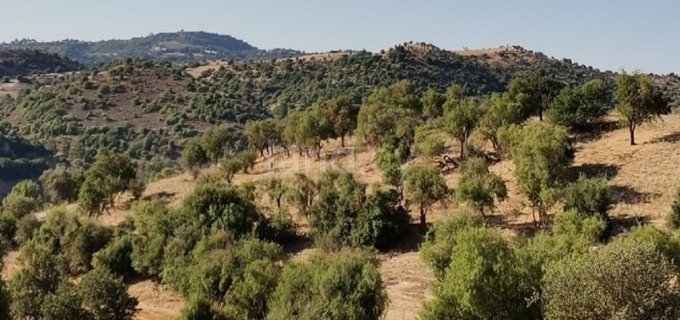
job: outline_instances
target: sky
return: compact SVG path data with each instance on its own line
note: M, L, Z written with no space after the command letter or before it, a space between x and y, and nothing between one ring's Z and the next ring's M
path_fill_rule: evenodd
M316 52L340 49L362 49L377 51L408 41L427 42L445 49L486 48L512 44L560 58L566 57L580 63L614 71L621 69L660 73L680 72L680 0L566 0L562 1L516 0L458 0L250 0L237 1L197 0L0 0L3 13L0 17L0 41L28 38L43 40L79 39L84 40L121 39L161 32L180 31L206 31L231 35L262 49L285 48Z

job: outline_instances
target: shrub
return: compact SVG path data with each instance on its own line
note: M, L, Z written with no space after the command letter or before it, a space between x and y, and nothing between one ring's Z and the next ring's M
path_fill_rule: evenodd
M7 196L2 201L2 209L5 214L11 215L17 219L19 219L38 209L41 204L40 200L41 194L39 184L29 180L24 180L15 185Z
M258 226L258 232L261 238L270 240L280 244L287 244L294 240L296 236L295 225L290 214L284 209L279 209L276 213L261 222L260 226Z
M545 275L543 296L546 318L556 319L676 319L679 315L677 305L680 294L677 287L671 284L676 275L670 262L649 243L630 241L617 241L613 243L584 255L562 260L551 267Z
M555 123L570 127L583 127L596 121L605 115L609 110L607 106L608 99L607 94L607 88L602 80L592 80L579 87L564 87L552 102L547 112L548 118Z
M0 217L0 242L3 246L7 246L11 245L14 241L17 230L17 219L10 215L6 214L2 214Z
M379 319L385 309L387 302L387 296L379 273L376 266L377 262L373 254L365 252L344 252L336 254L323 256L315 256L304 262L291 262L285 266L278 284L270 301L268 319L274 320L295 319L305 320L322 319Z
M493 211L496 201L504 201L507 197L507 190L504 181L499 177L489 171L488 166L484 159L478 158L469 158L464 163L461 169L461 177L455 192L455 196L459 201L470 203L484 217L486 208Z
M120 278L116 277L106 269L94 269L83 276L78 284L77 289L78 295L82 302L82 306L91 314L93 319L98 320L125 320L132 319L136 311L136 307L138 303L137 299L129 296L127 288Z
M508 243L493 230L485 228L464 228L453 236L454 242L450 264L445 270L440 282L435 286L434 299L426 304L421 316L422 319L526 319L538 315L540 311L536 306L527 307L527 301L533 293L533 289L524 279L522 270L518 269L515 262L516 258Z
M93 255L92 264L92 268L105 268L115 275L126 277L133 275L134 271L132 267L131 255L133 250L132 243L130 236L124 235L113 240L105 247Z
M373 246L381 250L393 247L400 243L410 224L410 217L406 208L401 205L401 200L399 194L394 190L378 190L373 194L368 195L351 230L350 241L354 246Z
M569 185L565 189L564 194L565 210L573 210L588 215L596 215L606 220L608 216L607 212L609 209L611 201L611 192L604 178L591 179L581 176L577 181Z
M675 229L680 228L680 189L677 190L673 203L671 206L671 211L669 215L667 216L667 220L670 227L675 228Z

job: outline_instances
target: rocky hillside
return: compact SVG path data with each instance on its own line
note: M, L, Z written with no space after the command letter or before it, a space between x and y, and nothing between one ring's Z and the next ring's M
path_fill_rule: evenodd
M40 42L33 40L20 40L9 43L0 44L0 50L15 49L36 49L63 55L87 65L93 65L125 57L170 61L181 63L192 63L200 61L223 59L249 59L285 57L297 55L297 51L289 50L261 50L243 41L230 36L203 32L180 32L152 34L147 36L123 40L108 40L92 42L73 40L67 40L47 42Z

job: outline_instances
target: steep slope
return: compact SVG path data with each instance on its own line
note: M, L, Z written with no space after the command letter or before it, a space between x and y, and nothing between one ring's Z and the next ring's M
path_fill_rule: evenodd
M92 42L73 40L67 40L48 42L40 42L33 40L22 40L0 44L0 49L37 49L60 54L76 60L84 64L91 65L110 61L124 57L172 61L182 63L190 63L199 61L221 59L240 59L271 58L298 55L294 50L275 50L267 51L258 49L243 41L228 35L223 35L205 32L180 32L152 34L146 36L123 40L107 40Z

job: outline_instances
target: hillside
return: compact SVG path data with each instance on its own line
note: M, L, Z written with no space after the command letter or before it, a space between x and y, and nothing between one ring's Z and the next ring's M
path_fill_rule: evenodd
M145 60L125 59L75 74L68 74L46 78L34 77L35 89L23 96L0 104L4 132L41 143L56 154L58 161L91 162L98 148L106 148L129 154L132 158L171 164L177 160L183 141L216 124L229 124L238 130L249 120L283 116L291 109L306 108L318 102L346 95L356 108L374 88L385 86L407 78L418 95L431 87L442 92L453 83L462 86L468 95L483 95L502 90L513 77L530 72L542 72L568 83L580 83L592 79L603 79L611 85L615 74L580 65L567 60L558 60L520 48L479 51L451 52L423 43L406 43L378 53L360 51L339 52L288 59L249 61L215 62L191 68ZM673 75L656 77L667 95L677 97L680 81ZM16 90L6 92L17 95L18 84L11 83L6 85ZM238 48L248 48L245 43Z
M6 50L0 49L0 78L5 83L7 78L14 78L20 76L24 76L49 73L59 73L78 70L82 68L80 64L69 59L54 53L48 53L43 51L24 49L20 49Z
M181 32L176 32L152 34L143 37L121 40L105 40L93 42L74 40L66 40L47 42L43 42L27 39L0 44L0 50L17 49L43 50L48 52L60 54L90 66L126 57L148 59L160 61L172 61L178 63L186 64L209 60L228 59L264 59L293 56L299 54L294 50L261 50L243 41L230 36L204 32Z

